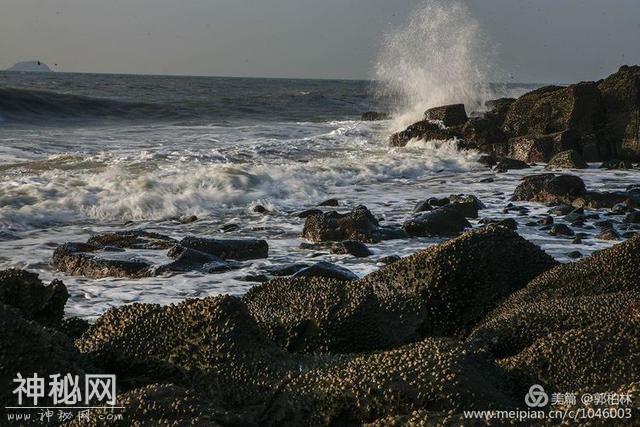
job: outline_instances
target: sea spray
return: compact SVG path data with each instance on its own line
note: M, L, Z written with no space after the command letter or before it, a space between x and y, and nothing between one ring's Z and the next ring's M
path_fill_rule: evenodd
M375 68L376 95L393 108L395 118L391 125L392 130L398 130L420 119L427 108L453 103L464 103L468 112L479 109L490 96L488 83L494 62L493 46L487 41L478 22L472 15L468 7L457 1L429 0L413 12L406 25L385 35Z

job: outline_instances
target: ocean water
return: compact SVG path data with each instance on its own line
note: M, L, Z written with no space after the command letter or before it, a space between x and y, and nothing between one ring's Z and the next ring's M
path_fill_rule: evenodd
M399 224L409 217L417 201L429 197L461 193L475 194L489 207L480 216L494 218L514 217L520 223L519 232L559 259L568 263L567 253L576 249L586 255L613 243L590 239L579 245L525 224L547 211L545 206L531 204L529 217L502 211L521 177L543 170L541 166L499 175L477 163L479 153L457 151L453 141L417 141L404 148L390 148L387 143L393 121L363 122L358 119L363 111L390 108L389 101L376 97L372 83L364 81L257 79L69 74L24 74L0 72L0 268L17 267L39 272L43 279L61 278L71 294L66 313L93 319L109 307L135 302L171 303L187 298L225 293L242 294L256 284L244 278L272 265L327 260L342 265L361 276L382 267L378 259L391 254L406 256L439 241L427 238L388 241L370 246L375 255L364 259L333 255L324 250L300 250L303 222L294 213L313 207L327 198L339 198L341 212L363 203L386 224ZM178 238L188 235L222 238L250 237L267 239L270 247L269 259L248 262L245 269L218 274L187 273L140 279L89 279L57 273L50 263L54 247L67 241L83 241L97 232L130 229L157 231ZM577 172L593 190L620 190L639 179L637 171L600 171L594 164L591 169ZM533 85L512 85L495 92L520 94ZM139 255L160 262L167 261L164 252L144 251ZM195 214L199 220L183 225L176 218ZM268 214L258 214L251 210L258 203L270 209ZM222 227L236 223L237 230L225 233ZM490 184L479 182L488 176L496 180Z

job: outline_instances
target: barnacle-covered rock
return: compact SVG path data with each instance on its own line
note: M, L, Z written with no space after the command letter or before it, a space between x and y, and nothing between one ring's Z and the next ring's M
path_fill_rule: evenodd
M22 270L9 269L0 271L0 303L7 304L18 309L23 317L30 320L34 320L45 326L56 327L60 325L64 314L64 306L68 297L67 289L61 281L55 280L46 287L39 278L37 274Z
M12 394L19 384L12 381L20 375L25 379L37 375L48 383L50 375L83 375L87 370L91 371L90 365L84 357L78 352L70 338L54 329L46 328L35 321L29 320L22 317L22 312L5 304L0 303L0 406L18 406L17 394ZM38 399L38 404L42 406L51 405L51 399L48 395ZM23 405L28 406L33 405L33 401L29 402L26 395L23 395Z
M470 341L481 342L486 346L499 358L514 355L531 345L535 341L553 333L561 333L574 328L584 328L594 323L606 323L612 321L612 317L629 309L640 302L638 298L640 291L640 235L622 243L596 253L589 257L577 262L558 266L542 274L529 283L526 287L510 296L482 321L469 336Z
M472 409L515 408L521 401L521 396L512 389L510 382L502 370L483 354L469 352L457 341L450 339L429 339L397 349L355 356L327 367L312 369L292 378L282 389L266 413L267 425L357 425L400 414L409 414L420 410L446 413Z
M427 305L429 317L425 322L426 331L433 335L459 335L469 331L472 326L507 296L526 285L533 278L557 264L549 255L511 230L497 226L488 226L473 231L405 258L365 277L360 281L361 286L371 286L376 289L393 290L419 295Z
M403 228L410 236L450 236L458 234L471 225L465 217L465 213L469 213L464 204L452 203L442 207L429 211L419 213L403 223ZM460 210L456 206L461 206ZM477 210L475 210L476 214L477 217Z
M97 427L103 425L105 419L109 419L109 425L126 427L131 426L180 426L184 425L199 426L214 426L228 425L225 421L232 421L234 417L221 410L214 407L214 402L203 398L194 391L172 384L150 384L119 395L115 405L124 409L94 409L89 421L78 418L67 424L69 427L78 426ZM117 418L121 413L122 419ZM99 415L106 417L102 420Z
M342 214L335 211L307 216L302 233L304 238L312 242L354 240L364 242L377 242L381 240L406 237L403 233L398 233L384 227L380 227L378 221L370 211L363 205L357 207L348 213Z
M176 305L162 306L152 304L135 304L108 310L76 343L81 352L90 354L100 360L120 360L124 362L155 366L167 365L182 369L189 384L215 391L227 405L250 405L265 398L267 394L289 370L297 369L297 362L288 357L277 345L271 342L258 327L245 306L238 298L227 296L188 300Z
M419 339L421 335L421 325L425 315L424 305L419 298L406 294L398 293L374 294L372 287L362 286L356 282L347 282L323 278L305 278L301 279L278 279L252 288L243 298L256 321L274 341L290 352L327 352L342 353L368 351L396 346Z

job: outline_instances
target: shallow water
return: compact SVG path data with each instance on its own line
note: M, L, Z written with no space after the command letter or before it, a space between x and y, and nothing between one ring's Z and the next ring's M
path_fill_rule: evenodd
M454 142L415 142L402 149L387 147L388 122L359 122L358 114L370 106L364 83L290 81L273 83L266 90L262 81L253 81L253 104L242 107L252 112L242 115L236 105L227 115L212 107L224 101L216 98L204 106L192 107L201 96L197 90L180 98L179 82L159 80L172 89L161 95L158 81L141 90L137 78L129 84L139 92L137 97L121 94L122 79L101 77L81 85L73 77L55 75L55 84L38 80L29 87L63 90L75 96L96 96L97 91L123 102L143 101L154 105L143 110L179 110L181 114L145 120L143 115L110 117L49 117L46 111L36 117L23 112L0 126L0 268L19 267L39 272L44 279L61 278L71 294L66 313L93 319L109 307L134 302L172 303L187 298L223 293L242 294L256 284L239 279L270 265L327 260L344 266L362 276L381 267L377 260L391 254L405 256L439 241L427 238L389 241L371 245L374 256L363 259L328 254L328 250L300 250L303 221L293 214L329 198L339 198L342 212L363 203L386 224L398 224L409 217L416 203L423 198L460 193L476 194L487 206L480 218L514 217L520 223L519 233L542 247L559 260L568 261L567 253L576 249L586 255L613 243L589 239L577 246L569 238L553 237L535 227L524 226L549 209L532 203L528 217L502 211L521 177L542 171L542 166L498 175L477 163L478 153L456 151ZM186 235L225 238L248 237L267 239L270 249L269 259L249 261L244 269L218 274L189 273L143 279L88 279L68 276L54 271L49 262L55 246L68 241L84 241L93 234L105 231L142 228L180 238ZM640 178L638 171L605 171L593 168L577 172L593 190L622 190ZM278 112L270 115L268 98L259 89L265 91L278 89L292 94ZM166 261L164 251L143 251L140 255L158 262ZM200 220L190 224L180 224L175 218L195 214ZM0 85L17 82L19 77L0 74ZM257 203L269 208L269 214L257 214L251 210ZM220 228L233 222L239 229L225 234ZM313 94L326 100L310 102L298 99ZM241 97L227 88L227 99ZM496 180L490 184L479 182L488 176ZM198 79L196 86L201 90L208 84ZM186 104L192 108L185 119ZM218 86L211 93L224 91ZM213 79L209 86L221 83Z

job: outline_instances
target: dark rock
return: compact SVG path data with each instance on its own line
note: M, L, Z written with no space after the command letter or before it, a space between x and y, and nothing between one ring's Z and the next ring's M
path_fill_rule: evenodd
M261 205L256 205L252 207L251 211L255 213L264 214L268 212L268 209L265 207Z
M222 231L225 233L236 231L241 227L237 224L229 223L231 224L226 224L221 227L221 231Z
M299 218L301 218L305 219L310 216L315 215L319 215L323 214L323 211L318 209L310 209L301 212L295 215Z
M575 232L568 227L567 225L563 224L555 224L551 229L549 232L550 235L555 236L569 236L571 237L575 235Z
M516 100L515 98L499 98L501 99L491 100L486 102L485 105L488 109L487 114L486 112L485 117L491 118L497 122L498 126L502 127L507 114L511 106Z
M52 263L58 270L71 275L83 276L93 278L118 277L129 277L133 278L146 277L152 275L152 264L145 260L129 254L116 252L99 252L101 248L95 244L73 243L66 243L55 249L52 259Z
M243 298L257 323L273 341L289 352L317 353L321 352L348 353L384 349L421 339L420 329L424 316L424 304L416 296L396 294L376 294L371 287L360 286L358 282L352 282L320 277L304 277L306 278L278 279L252 288Z
M583 221L587 219L586 218L583 208L578 208L573 210L568 214L566 215L564 219L569 222Z
M462 128L460 127L443 128L436 124L428 120L424 120L413 124L403 131L391 135L390 140L390 146L403 147L411 140L416 139L429 141L430 140L448 140L456 138L462 138Z
M440 122L446 127L459 126L463 125L467 122L468 118L463 104L454 104L428 109L425 113L425 119Z
M511 105L504 122L503 129L508 133L515 136L532 135L546 135L566 131L572 132L582 147L591 144L595 144L596 154L600 156L607 153L600 153L600 148L596 140L596 135L602 125L604 117L604 110L600 93L595 83L591 82L584 82L566 87L548 86L535 90L524 95Z
M241 405L247 407L262 404L285 376L299 369L299 363L291 358L262 332L240 299L228 295L201 299L190 299L180 303L164 306L153 304L136 304L110 309L76 342L78 349L103 365L108 365L108 372L118 375L119 385L124 377L132 375L133 367L139 366L147 378L185 383L193 387L208 390L225 406L237 407ZM114 363L109 361L114 360L123 362Z
M391 118L391 117L388 113L371 111L367 111L362 114L361 119L363 121L374 121L387 120Z
M183 216L178 218L178 222L182 224L189 224L198 221L198 217L195 215L191 215L189 216Z
M478 204L472 200L468 202L455 202L444 206L445 209L452 210L458 212L462 216L466 218L471 218L473 219L478 218Z
M496 165L498 163L497 162L494 156L490 155L482 155L478 160L479 163L488 167L492 167ZM491 176L480 181L481 182L493 182L494 180Z
M572 259L578 259L583 257L582 253L578 251L572 251L567 254L568 257Z
M537 223L541 225L553 225L554 223L554 221L552 217L547 215L538 221Z
M466 228L471 226L464 216L458 211L448 206L446 206L418 214L403 224L403 228L410 236L450 236L461 232Z
M347 254L352 255L356 257L369 257L373 253L368 249L366 245L358 241L348 240L344 240L346 241L337 242L332 245L330 252L334 254L346 255Z
M47 381L50 375L61 374L82 375L86 372L96 372L87 359L79 354L71 339L62 333L53 329L45 328L38 322L28 320L22 317L22 311L0 302L0 360L0 406L16 406L18 402L18 396L12 392L18 385L14 380L19 372L23 378L31 378L36 374ZM47 392L37 400L37 405L48 406L53 406L53 400ZM23 406L33 405L33 399L23 395Z
M235 279L240 281L247 282L263 283L269 281L269 279L267 276L260 274L249 274L244 276L236 277Z
M601 94L606 113L606 120L605 131L612 156L616 158L634 160L640 160L640 66L622 66L618 72L597 83Z
M186 272L198 270L209 273L223 272L235 269L242 268L243 264L236 262L222 259L212 254L189 248L178 245L171 249L167 255L175 259L173 262L157 267L156 274L161 274L167 272Z
M633 169L634 167L632 162L628 160L621 160L614 159L608 160L603 162L600 166L601 169L616 170L622 170Z
M223 259L245 260L267 258L269 248L267 242L263 240L251 239L212 239L189 236L182 239L179 243L179 247L193 249ZM174 253L179 255L179 252L171 252L170 257Z
M339 201L336 199L328 199L318 204L318 206L325 207L335 207L339 206Z
M422 201L418 202L416 206L413 211L415 213L427 211L430 211L438 207L442 207L449 204L451 202L449 198L437 198L433 197Z
M488 178L484 178L479 181L479 182L484 183L490 183L494 182L494 179L490 177Z
M397 255L390 255L381 258L377 261L379 262L386 265L395 263L396 262L401 260L401 257Z
M461 194L453 195L453 194L448 197L450 203L473 203L478 210L486 209L486 205L479 199L474 195L469 195Z
M290 276L305 268L309 267L309 264L299 263L294 263L290 264L265 267L264 270L266 272L274 276L279 277Z
M510 230L514 231L518 229L518 222L512 218L508 218L500 220L498 219L485 218L480 221L481 224L495 226L504 227Z
M547 163L553 158L554 154L580 147L573 132L564 131L566 132L559 132L546 135L527 135L514 137L508 140L508 150L506 156L529 163Z
M377 289L394 290L420 295L428 306L429 314L424 326L429 335L458 335L469 329L503 298L526 285L529 280L557 264L553 259L537 247L507 228L490 226L478 229L405 258L365 277L360 282L360 286L372 286Z
M616 240L620 240L620 236L616 230L612 228L606 228L602 230L602 232L595 238L602 240L607 240L611 241Z
M629 375L634 375L639 366L632 361L638 350L636 346L640 341L637 336L636 314L640 296L637 286L640 269L636 254L640 252L640 237L636 237L576 262L560 265L538 276L522 290L513 294L482 321L472 332L467 341L481 346L506 363L501 364L511 371L546 384L556 389L587 389L594 387L611 390L628 383Z
M508 380L494 362L481 354L469 352L455 340L440 338L425 341L396 349L378 353L353 355L351 359L330 369L317 369L305 372L284 386L270 414L280 422L275 425L285 424L310 426L329 425L339 426L354 425L396 426L405 425L468 425L462 416L457 417L445 415L450 411L462 413L462 408L514 408L521 404L516 397L523 393L513 392Z
M76 339L81 337L84 332L90 328L91 324L87 320L76 317L70 317L63 320L59 328L59 330L72 339Z
M500 124L497 119L486 117L475 117L468 120L464 125L462 129L462 136L464 140L463 144L463 148L470 149L475 149L488 154L495 156L505 156L507 137L500 128Z
M566 150L568 151L563 151L555 155L549 162L546 169L584 169L589 168L587 164L579 153L575 150Z
M380 229L378 221L368 209L364 206L358 206L348 214L341 214L334 211L307 217L303 230L303 237L312 242L351 240L356 240L364 242L375 242L380 240L378 233Z
M46 286L42 283L37 274L31 273L23 270L10 269L0 271L0 304L7 304L19 310L22 317L28 320L33 320L44 326L56 328L60 326L64 313L64 306L69 296L65 286L60 280L54 280L50 285Z
M640 211L635 211L626 215L624 221L625 223L640 224Z
M525 169L531 167L526 163L519 160L508 158L503 158L497 165L494 170L501 173L504 173L510 170L516 170Z
M553 174L542 174L524 177L514 192L512 200L519 201L533 201L545 203L571 203L576 197L584 195L587 191L584 183L579 177L572 175L561 175L557 176Z
M574 210L575 209L571 206L566 204L561 204L559 205L554 207L548 211L549 214L559 216L563 216L568 214Z
M358 280L358 276L349 270L343 267L325 261L322 261L300 270L292 276L296 278L305 277L321 277L346 281Z
M88 239L87 243L90 245L95 245L99 247L107 246L125 249L168 249L178 242L174 239L158 233L149 232L141 230L123 231L113 232L95 235Z

